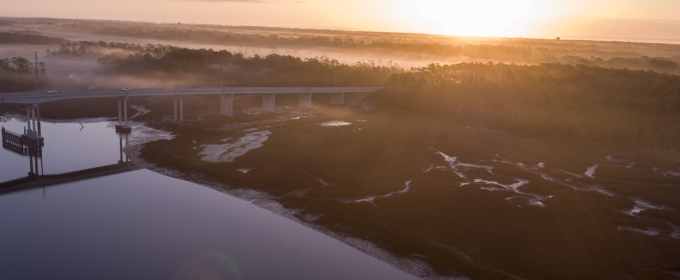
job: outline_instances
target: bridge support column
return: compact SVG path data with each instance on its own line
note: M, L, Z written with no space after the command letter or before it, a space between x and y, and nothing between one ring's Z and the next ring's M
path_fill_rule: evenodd
M126 133L130 133L132 128L128 126L127 101L128 97L126 96L124 97L120 97L118 101L119 124L114 128L118 132ZM122 102L122 107L121 105Z
M128 108L127 103L127 99L129 98L125 97L123 101L124 103L124 116L125 126L128 127L128 121L127 106Z
M122 108L121 99L123 98L118 98L118 118L119 122L118 126L121 126L122 128Z
M33 129L33 136L37 136L37 121L36 123L37 118L36 109L36 105L32 105L31 108L31 118Z
M262 109L265 111L269 111L274 112L275 110L275 93L272 93L268 94L264 94L263 97L263 102Z
M172 96L174 97L174 120L176 121L178 120L177 103L177 95Z
M122 135L119 135L119 153L120 157L119 159L119 163L123 163L123 146Z
M28 131L26 132L27 134L30 133L31 129L31 119L30 108L29 106L31 105L26 105L26 111L27 123L27 127Z
M38 175L40 174L40 172L38 164L38 157L36 156L37 157L33 157L35 169L33 170L35 170L35 174Z
M312 93L300 93L299 96L299 106L302 107L307 108L311 108L311 101Z
M36 105L37 117L37 124L38 132L38 136L41 136L41 117L39 107L39 105Z
M332 93L332 103L335 104L343 104L344 102L344 93Z
M180 121L183 122L183 99L184 95L180 96Z
M221 112L219 112L223 115L229 116L233 116L233 94L223 94L225 95L220 95L221 101L221 108L220 106Z

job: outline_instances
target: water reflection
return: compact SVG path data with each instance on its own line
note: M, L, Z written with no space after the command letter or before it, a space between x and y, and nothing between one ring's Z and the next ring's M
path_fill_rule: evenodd
M27 121L28 126L24 128L24 133L20 135L2 127L2 137L3 149L25 158L29 158L29 163L28 176L16 179L0 182L0 194L25 190L33 188L41 188L95 178L137 170L138 168L132 164L127 156L123 151L129 140L129 133L116 133L118 137L118 150L119 158L117 163L88 168L57 174L44 174L43 149L45 145L45 140L42 136L41 122L29 117ZM81 123L81 128L80 132L84 127Z
M256 206L248 202L193 183L168 177L134 166L124 152L141 142L155 138L138 134L113 134L113 124L108 122L43 124L37 134L45 139L39 159L45 161L45 169L22 185L28 189L0 194L0 279L416 279L411 276L334 239ZM10 149L0 149L0 185L27 178L26 172L31 173L25 162L29 158ZM15 118L4 122L5 130L19 135L28 120ZM49 197L39 188L59 185L49 190Z

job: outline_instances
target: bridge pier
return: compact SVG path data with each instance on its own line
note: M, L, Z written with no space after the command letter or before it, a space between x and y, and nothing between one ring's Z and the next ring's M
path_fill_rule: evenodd
M311 108L311 101L312 93L299 93L299 106L305 108Z
M38 128L41 126L38 122L38 115L36 112L38 106L34 104L32 105L26 105L27 123L27 131L25 131L25 134L30 136L34 138L36 138L40 136L40 132Z
M121 98L118 98L118 119L119 121L118 126L122 127L122 111Z
M128 142L128 134L118 134L119 138L119 150L120 158L118 163L121 164L127 163L129 162L129 158L125 155L123 151L123 147L127 146ZM123 138L125 138L125 141L123 141ZM125 143L125 145L122 144Z
M344 102L344 93L332 93L332 103L334 104L338 104L342 105Z
M124 132L131 133L131 128L132 127L128 126L127 101L128 97L126 96L124 97L119 97L118 102L118 108L119 118L118 116L119 124L114 128L118 132ZM122 101L122 113L121 110L121 99ZM123 123L124 120L124 125Z
M35 168L35 173L36 175L40 175L40 172L38 164L38 157L33 157L33 161Z
M37 121L36 123L37 117L36 110L37 104L36 106L35 104L31 106L31 118L33 129L33 133L36 137L37 135Z
M41 117L39 107L39 105L36 105L37 115L37 122L38 136L41 136Z
M183 122L183 99L184 95L181 95L180 98L180 122Z
M233 94L222 94L224 95L220 95L220 107L221 111L219 112L223 115L228 116L233 116Z
M263 94L263 100L262 109L265 111L269 111L274 112L275 110L275 93L271 93L269 94Z
M177 103L177 95L175 95L173 96L174 102L174 120L176 121L178 120Z
M128 108L127 103L127 98L128 100L127 96L126 99L125 97L123 101L124 103L124 114L125 126L128 127L128 121L127 106Z
M31 120L30 105L26 105L26 109L27 125L27 130L26 134L30 134L31 130Z

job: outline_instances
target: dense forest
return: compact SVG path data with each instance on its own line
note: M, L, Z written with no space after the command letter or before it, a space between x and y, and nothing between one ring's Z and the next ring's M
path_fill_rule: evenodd
M173 81L173 86L385 86L383 106L492 126L519 134L587 141L604 141L643 145L650 148L680 149L680 76L680 47L670 44L510 38L471 39L434 35L231 26L161 24L125 22L60 20L39 21L2 21L0 25L20 28L29 25L51 30L100 34L139 38L271 48L282 47L319 47L361 51L370 49L419 54L458 57L462 61L493 61L488 63L460 63L448 65L433 64L426 67L406 69L390 62L366 61L349 64L324 56L305 58L276 54L248 56L223 50L189 49L159 44L120 43L98 41L71 41L43 36L34 31L0 33L3 43L49 42L60 47L47 52L48 56L66 61L71 57L95 58L98 66L95 75L102 77L154 78L158 81ZM0 76L3 92L34 89L30 73L35 73L30 63L13 58L0 61ZM47 82L46 75L42 75L41 82Z
M295 48L316 47L343 49L356 51L367 50L385 50L418 54L428 54L443 57L459 57L473 59L482 59L494 61L537 64L544 63L578 63L587 62L598 66L650 70L674 73L679 73L680 50L674 48L650 47L652 51L639 48L634 51L616 47L604 51L593 44L584 44L576 45L572 42L554 43L547 40L533 40L535 45L510 40L471 42L458 40L410 39L388 36L367 36L360 34L333 35L308 33L280 34L272 32L252 33L245 30L239 31L207 29L191 29L182 27L137 25L124 26L89 24L68 24L63 26L69 30L76 30L102 34L140 38L151 38L159 40L174 40L226 45L259 47L275 49L281 47ZM655 60L643 59L651 55Z
M22 31L0 32L0 44L32 44L41 45L60 44L66 42L67 40L60 38L50 37L41 35L37 32L28 30Z
M23 57L14 57L8 58L0 59L0 92L13 92L34 90L36 85L35 75L36 73L36 68L34 63ZM40 61L37 66L38 80L38 84L43 86L49 83L46 74L46 67L44 63Z
M123 43L99 41L68 41L65 43L61 44L57 50L53 50L47 49L45 53L49 56L77 56L100 55L108 52L117 51L126 51L133 52L150 53L156 55L160 55L170 51L173 47L160 44L147 44L143 45L135 43Z
M111 75L126 75L138 77L149 76L162 78L183 77L191 76L196 84L219 86L221 81L224 86L365 86L385 84L392 73L404 71L399 66L390 63L382 64L377 64L373 61L356 63L351 65L341 63L327 57L319 57L302 59L298 57L271 54L264 57L257 55L250 57L245 57L239 53L234 54L224 50L218 51L202 49L194 50L183 48L173 48L158 59L149 53L137 53L125 56L116 55L116 53L99 58L97 62L101 65L100 74Z
M421 114L446 117L458 121L474 122L525 135L572 139L580 141L606 141L641 145L657 149L680 149L680 76L648 71L603 68L581 65L545 64L532 66L497 63L465 63L450 65L431 64L427 67L405 70L397 65L377 65L373 62L348 65L326 57L302 59L297 57L277 55L246 57L226 51L179 49L172 49L158 58L148 53L123 56L107 55L97 60L102 66L99 75L153 76L166 78L190 75L200 84L218 86L222 76L224 86L387 86L383 96L385 108L398 108Z
M78 20L55 19L51 20L37 19L4 21L5 25L17 28L32 29L29 33L35 30L48 30L78 34L87 35L105 35L131 38L144 41L153 40L163 40L169 43L184 42L196 44L210 44L234 47L245 47L271 49L273 54L278 49L283 48L295 50L324 49L342 52L382 52L415 59L422 57L432 57L449 62L483 62L487 61L536 65L544 63L580 64L592 66L637 70L650 70L667 73L680 74L680 46L669 44L602 41L513 38L472 38L426 34L371 32L242 26L166 24L135 22ZM53 54L81 55L92 54L109 49L123 49L133 51L139 51L148 46L135 44L111 46L102 47L103 42L75 41L71 42L63 41L52 44L63 44ZM153 50L143 50L152 54ZM426 62L438 62L434 60Z
M436 44L425 45L419 44L402 44L398 46L388 42L374 42L369 46L390 49L398 49L404 51L432 53L442 56L465 56L477 59L486 59L494 61L506 61L522 63L560 63L576 65L580 64L592 66L638 70L650 70L676 74L680 73L680 65L671 58L642 56L638 57L614 57L606 60L602 58L592 56L588 57L580 56L581 52L573 51L562 51L558 53L545 49L533 49L522 47L487 45L447 46ZM131 43L120 43L108 42L70 41L63 44L56 51L47 50L48 55L68 55L73 56L96 55L109 51L125 51L147 53L161 55L176 47L159 44L149 44L143 45ZM342 47L344 43L338 38L337 44L329 43L329 46ZM329 38L319 38L319 42L330 40ZM603 56L612 56L613 54L602 53ZM256 46L260 44L246 40ZM300 41L301 46L308 43ZM680 57L674 59L680 61ZM274 53L276 48L272 47ZM272 42L274 46L278 44ZM296 40L304 40L300 38ZM350 41L354 42L350 37Z
M0 44L42 44L61 45L56 49L47 50L49 55L62 56L99 56L115 51L124 51L150 53L157 56L168 51L167 46L157 44L153 45L134 43L110 43L99 41L70 41L41 35L34 30L55 31L60 33L83 34L79 38L86 37L90 34L124 37L145 41L152 39L175 43L210 44L237 47L271 49L271 53L279 53L279 49L292 50L295 55L299 50L323 49L348 53L378 52L411 60L428 59L425 63L446 62L497 62L536 65L546 63L556 63L636 70L649 70L680 75L680 47L671 44L570 40L512 38L471 38L426 34L375 32L361 32L333 30L211 25L161 24L137 22L74 20L15 19L3 21L1 25L25 30L0 33Z
M420 113L447 117L453 120L470 121L501 128L517 133L545 137L567 138L582 141L608 141L643 145L650 148L680 149L680 76L665 74L648 71L637 71L596 67L553 64L544 64L537 66L526 66L488 63L484 64L443 65L434 64L408 72L394 74L390 79L385 97L389 105Z

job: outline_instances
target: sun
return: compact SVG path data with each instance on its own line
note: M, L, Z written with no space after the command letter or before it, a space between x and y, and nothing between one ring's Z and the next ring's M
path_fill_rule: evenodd
M429 32L464 36L497 36L502 35L502 32L510 28L513 24L526 17L531 13L531 0L416 0L417 16L428 26Z

